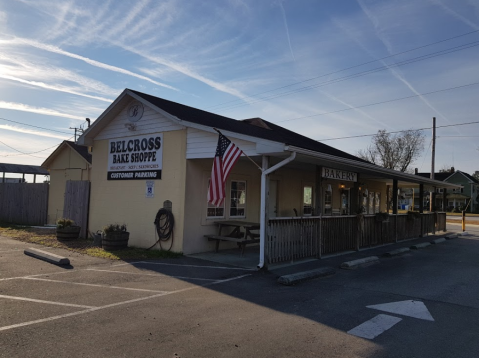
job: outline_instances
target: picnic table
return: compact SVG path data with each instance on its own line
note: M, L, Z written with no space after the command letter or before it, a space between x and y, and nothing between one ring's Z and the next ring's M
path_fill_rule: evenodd
M216 241L215 251L219 252L219 245L220 241L225 241L236 242L241 250L241 255L243 255L247 244L258 243L260 234L256 232L260 227L260 223L234 220L226 220L224 221L216 221L215 223L218 227L218 235L203 235L211 241Z

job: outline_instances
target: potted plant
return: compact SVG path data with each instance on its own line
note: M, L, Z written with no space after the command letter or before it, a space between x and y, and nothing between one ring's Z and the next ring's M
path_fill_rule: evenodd
M388 222L389 220L389 214L385 212L379 212L375 214L376 221L381 222Z
M56 235L58 240L66 240L77 239L79 236L81 230L80 226L75 225L75 223L72 219L66 218L61 218L57 220L56 225Z
M125 224L121 225L117 224L111 224L104 227L103 230L102 245L103 249L108 250L116 250L126 248L128 247L129 233Z

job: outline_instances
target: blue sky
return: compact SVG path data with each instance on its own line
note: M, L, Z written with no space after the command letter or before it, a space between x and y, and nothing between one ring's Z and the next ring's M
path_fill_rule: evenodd
M174 0L102 1L13 0L0 2L0 162L40 165L62 140L74 137L72 127L86 126L85 117L96 119L126 87L236 119L259 117L353 154L369 145L373 134L380 130L395 131L432 127L432 117L437 117L436 170L451 166L471 174L479 168L479 123L465 124L479 121L479 1L475 0L220 0L198 1ZM431 130L427 128L423 156L412 165L425 172L431 170Z

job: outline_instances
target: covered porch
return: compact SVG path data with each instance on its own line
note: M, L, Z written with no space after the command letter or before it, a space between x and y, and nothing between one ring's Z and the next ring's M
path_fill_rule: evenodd
M422 204L415 213L398 214L398 195L401 188L418 188L420 193L427 191L435 192L437 188L457 188L458 186L380 167L369 163L349 160L298 148L289 147L290 155L282 160L263 157L262 185L261 192L260 259L258 267L308 258L315 258L373 247L418 238L441 231L446 231L446 212L426 212ZM277 216L278 208L287 204L278 199L281 195L281 191L274 182L274 174L285 169L305 166L314 167L314 179L312 183L303 184L301 208L293 208L291 217ZM425 202L421 196L420 203Z

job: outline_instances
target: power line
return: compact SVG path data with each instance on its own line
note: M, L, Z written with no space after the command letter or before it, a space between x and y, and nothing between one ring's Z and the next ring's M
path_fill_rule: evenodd
M323 139L318 139L317 141L323 142L324 141L334 140L347 139L365 137L369 137L377 135L377 133L373 134L368 134L352 136L342 137ZM439 126L436 126L436 128L443 128L447 127L458 126L474 124L479 124L479 120L474 122L461 123L455 124ZM413 129L394 131L389 132L385 132L385 134L391 134L400 133L412 130L417 130L415 131L424 130L428 130L432 128L433 127L425 127L423 128ZM453 136L439 136L442 137L455 137ZM458 136L456 137L460 137L462 136ZM474 137L476 136L472 136L470 137Z
M479 32L479 30L475 30L459 35L424 45L404 51L373 60L362 63L345 68L325 74L317 76L304 80L277 88L258 93L248 96L248 97L252 98L263 94L286 88L303 83L342 72L376 62L380 61L414 51L428 47L462 37L475 33ZM243 101L242 99L238 99L230 101L225 102L206 108L215 108L223 106L227 104Z
M403 97L384 101L363 105L360 106L350 107L334 111L326 112L321 113L307 116L299 117L276 122L279 123L314 117L337 113L346 111L356 109L373 106L381 104L393 102L427 95L443 92L471 86L478 85L478 82L468 84L439 90L428 92L420 94Z
M63 133L61 134L66 134L70 135L71 133L64 132L52 129L41 127L24 123L19 122L0 117L0 120L2 120L18 124L26 126L34 127L35 128L42 129L54 132Z
M59 144L37 151L28 153L23 152L17 149L12 147L1 141L0 142L0 143L13 150L20 153L20 154L7 155L3 155L0 157L5 157L23 155L28 155L36 158L45 159L42 157L40 157L32 155L32 154L36 154L53 148L56 147L58 147ZM69 140L73 138L73 136L68 139L66 140Z
M221 108L223 110L228 110L239 107L277 98L302 92L308 90L344 81L374 73L387 70L394 67L398 67L421 61L435 57L471 48L479 45L479 41L475 41L470 43L439 51L430 54L419 56L414 58L391 64L378 67L374 69L362 71L357 73L334 79L307 86L281 93L272 95L268 97L264 97L247 103L241 103Z

